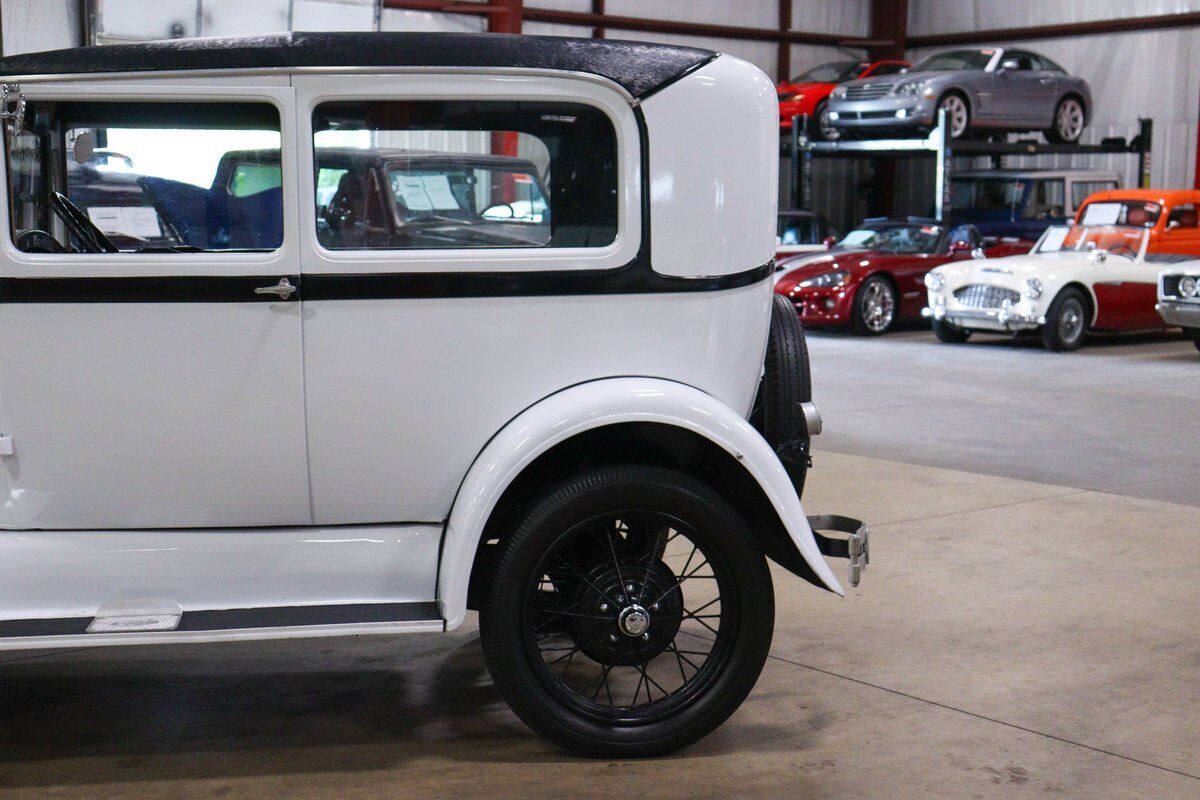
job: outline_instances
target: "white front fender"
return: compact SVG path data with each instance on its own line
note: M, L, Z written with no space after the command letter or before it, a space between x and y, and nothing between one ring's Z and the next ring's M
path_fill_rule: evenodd
M512 481L540 455L563 441L594 428L629 422L659 423L684 428L710 440L735 457L757 481L806 563L829 590L844 596L844 590L821 555L800 502L780 460L758 431L728 406L698 389L671 381L649 378L611 378L580 384L545 398L510 421L486 446L469 469L448 518L439 570L438 599L449 630L458 627L465 617L469 580L479 541L492 510Z

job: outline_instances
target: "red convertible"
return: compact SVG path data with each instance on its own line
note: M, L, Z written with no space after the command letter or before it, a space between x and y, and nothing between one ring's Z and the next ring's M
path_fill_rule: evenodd
M808 134L816 139L838 139L841 131L831 125L826 113L826 100L837 84L850 80L897 73L911 65L904 61L886 60L874 62L832 62L820 65L777 85L781 129L791 129L793 117L808 115L810 124Z
M1027 250L1028 244L1000 244L984 252L979 232L971 225L949 227L923 219L868 219L825 253L792 257L779 262L775 290L793 303L805 327L849 326L856 334L878 335L889 331L897 321L918 320L926 303L925 274L935 267L958 260L1012 255Z

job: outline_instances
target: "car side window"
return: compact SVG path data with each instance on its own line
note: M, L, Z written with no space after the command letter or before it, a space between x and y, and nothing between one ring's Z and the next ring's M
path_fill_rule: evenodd
M1197 229L1197 210L1194 203L1176 205L1170 212L1167 223L1168 229Z
M1114 181L1076 181L1072 183L1072 205L1074 209L1079 209L1090 195L1099 192L1113 190L1117 188L1117 183Z
M1017 69L1024 71L1031 71L1039 68L1040 64L1037 63L1033 54L1025 51L1013 50L1008 50L1004 52L1003 61L1017 61Z
M318 242L327 249L412 249L546 247L600 247L613 243L617 230L617 146L614 126L603 112L585 104L565 102L456 100L452 101L371 100L324 103L314 111L313 126L317 176L316 219ZM331 166L335 161L348 171L339 173Z
M17 249L26 252L135 252L256 251L277 249L284 240L279 112L271 104L244 102L65 101L30 101L26 114L29 125L18 135L6 134L10 208L10 232Z
M1033 183L1033 190L1030 194L1026 208L1026 217L1032 219L1041 219L1065 216L1065 181L1061 180L1038 180Z

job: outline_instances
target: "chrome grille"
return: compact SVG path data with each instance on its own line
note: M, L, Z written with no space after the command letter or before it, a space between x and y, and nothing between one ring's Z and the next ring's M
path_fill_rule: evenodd
M891 87L886 84L867 84L846 87L846 92L845 99L850 100L860 100L875 99L886 96L889 92Z
M974 308L1000 308L1006 299L1012 304L1016 304L1020 298L1020 294L1014 290L986 284L972 284L957 289L954 294L959 303L964 306Z

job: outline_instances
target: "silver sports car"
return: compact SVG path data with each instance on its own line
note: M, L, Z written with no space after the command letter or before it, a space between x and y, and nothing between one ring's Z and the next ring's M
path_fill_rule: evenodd
M958 138L973 132L1042 131L1051 142L1076 142L1091 117L1092 99L1086 80L1071 76L1052 60L1027 50L1003 48L961 49L930 55L900 74L850 81L835 88L827 104L831 124L849 133L883 135L900 129L921 130L936 126L938 108L945 108L951 137Z

